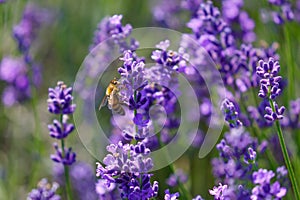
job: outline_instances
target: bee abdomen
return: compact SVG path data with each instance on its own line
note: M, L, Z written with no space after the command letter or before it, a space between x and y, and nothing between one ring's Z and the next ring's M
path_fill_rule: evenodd
M123 115L125 115L125 111L124 110L120 104L114 104L116 105L112 105L112 110L118 114Z

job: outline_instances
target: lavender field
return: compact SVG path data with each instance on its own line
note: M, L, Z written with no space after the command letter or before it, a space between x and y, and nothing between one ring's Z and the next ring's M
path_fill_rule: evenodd
M46 0L42 1L24 0L0 0L0 90L1 94L0 119L0 200L170 200L273 200L290 199L300 200L300 50L300 0L226 0L216 1L194 0L117 0L113 1L97 0Z

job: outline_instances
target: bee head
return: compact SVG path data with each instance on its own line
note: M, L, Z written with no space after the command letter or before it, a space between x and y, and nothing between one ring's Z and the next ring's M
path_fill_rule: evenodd
M114 85L118 85L119 83L115 77L112 81L111 79L111 83Z

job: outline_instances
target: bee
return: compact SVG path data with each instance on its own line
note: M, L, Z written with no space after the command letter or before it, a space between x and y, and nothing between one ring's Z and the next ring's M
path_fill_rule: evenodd
M107 88L106 89L106 93L100 104L99 109L100 111L100 109L108 104L108 108L114 113L116 113L120 115L125 115L125 111L123 108L119 98L119 89L118 87L120 83L114 78L115 79L111 80Z

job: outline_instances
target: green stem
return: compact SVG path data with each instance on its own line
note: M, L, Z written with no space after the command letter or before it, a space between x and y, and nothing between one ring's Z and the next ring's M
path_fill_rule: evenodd
M195 183L196 181L195 176L192 174L194 174L195 164L194 154L190 154L189 157L190 162L189 166L190 176L189 175L191 184L191 190L190 188L192 195L194 192L194 187L192 186L196 185Z
M64 165L64 173L65 177L66 189L67 198L68 200L72 200L73 198L72 199L72 194L70 180L69 173L69 169L67 165ZM62 152L63 156L65 156L64 147L64 141L63 139L61 140Z
M32 64L31 62L27 64L31 67L31 70L29 70L30 81L31 97L31 103L34 121L34 127L33 140L36 151L34 154L34 159L37 161L33 163L32 177L29 185L33 187L36 183L34 182L37 180L37 176L39 171L41 155L43 155L43 147L41 144L41 126L39 114L37 109L38 103L37 89L33 81L34 77Z
M287 24L285 24L283 29L284 31L285 45L285 50L287 62L287 67L286 67L288 75L289 84L288 85L288 99L290 100L295 98L295 94L294 83L295 83L294 78L295 69L296 69L295 63L293 59L293 52L291 46L291 42Z
M136 102L137 91L135 89L133 96L134 94L134 101ZM135 144L138 142L133 138L131 142L131 144ZM138 132L138 128L137 125L134 124L136 133ZM135 107L134 112L134 118L137 114L137 110Z
M297 67L296 64L295 59L293 59L293 54L291 46L290 37L288 28L288 24L285 24L284 29L284 37L286 40L285 50L287 61L287 68L289 84L288 85L288 100L289 100L295 99L295 87L294 89L295 83L295 75ZM294 132L294 136L296 140L298 147L300 146L300 134L299 130L292 130L296 132ZM299 151L298 149L298 151L297 154ZM299 169L298 172L299 174Z
M186 188L183 183L179 182L179 189L182 197L184 197L181 199L192 199L192 197L188 190ZM173 163L171 163L171 164L167 166L174 175L175 172L175 168ZM160 147L163 147L163 145L160 139L159 142ZM168 154L164 156L167 158L165 159L169 160L169 158Z
M259 104L257 100L257 93L255 93L254 88L251 88L252 99L253 97L255 104L256 108L257 106L258 108Z
M275 121L278 136L280 144L284 159L285 163L287 167L291 182L294 193L297 200L300 200L300 196L298 187L294 171L289 157L286 145L284 139L282 131L281 126L278 120ZM272 100L270 99L269 98L269 102L271 106L273 112L275 112L275 108Z
M64 172L66 188L67 200L71 200L73 199L72 194L70 179L69 174L69 169L67 165L64 165ZM65 146L64 139L61 139L61 146L62 152L62 156L65 157ZM60 123L63 124L63 114L61 114L60 119ZM63 129L63 125L62 128ZM65 130L61 130L63 131Z
M190 194L186 188L183 183L179 182L178 181L179 187L179 189L183 198L181 199L192 199L191 195ZM175 169L173 163L169 165L168 166L170 170L173 174L175 173Z
M134 100L136 103L137 97L137 91L135 89L134 94ZM137 114L137 109L135 107L134 112L134 116L138 115Z
M32 187L36 184L36 182L40 166L40 161L42 152L41 143L41 139L40 135L41 133L39 117L38 112L36 107L37 107L36 99L35 90L34 86L31 87L32 93L32 97L31 101L32 109L33 113L34 123L35 128L34 129L33 140L36 151L34 153L34 159L35 161L32 167L33 168L31 177L30 181L31 180L29 185Z
M245 101L241 101L241 105L247 114L247 116L250 121L251 125L249 126L251 130L251 131L254 135L254 136L258 138L259 142L262 142L264 138L267 138L263 130L262 129L260 133L258 133L257 128L257 126L254 126L254 122L253 121L249 115L247 111L246 104L245 106ZM273 170L276 169L277 163L275 158L272 153L270 148L267 148L266 150L267 158L271 167ZM256 106L257 107L258 107L258 103L255 97L255 94L253 88L251 89L252 93Z

